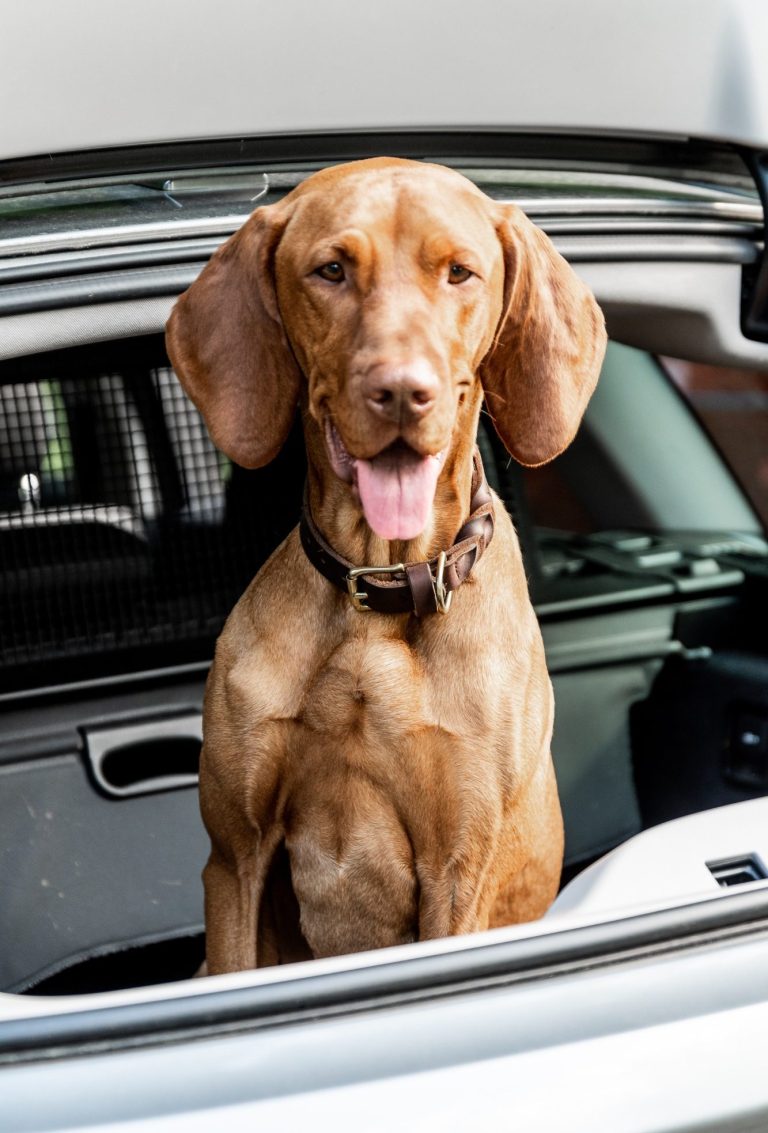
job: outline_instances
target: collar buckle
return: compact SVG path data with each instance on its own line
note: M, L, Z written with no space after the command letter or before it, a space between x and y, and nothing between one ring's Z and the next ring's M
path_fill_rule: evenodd
M405 564L399 563L394 565L378 566L366 566L350 569L345 576L348 596L354 609L359 612L371 612L371 607L366 604L368 593L357 589L357 580L362 575L385 574L405 573Z
M445 586L444 578L447 556L445 551L441 551L438 557L435 580L433 582L433 586L437 608L441 614L445 614L449 611L453 595Z

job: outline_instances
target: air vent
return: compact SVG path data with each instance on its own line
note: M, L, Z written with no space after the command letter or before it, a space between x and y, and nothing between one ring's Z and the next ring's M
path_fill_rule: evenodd
M757 854L749 854L705 863L712 875L720 886L726 888L734 887L768 879L768 871Z

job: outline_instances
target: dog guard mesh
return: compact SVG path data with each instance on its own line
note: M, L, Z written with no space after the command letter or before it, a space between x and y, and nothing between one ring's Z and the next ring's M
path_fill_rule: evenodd
M80 355L63 353L21 370L21 380L13 380L13 363L4 363L0 391L0 687L10 690L207 659L227 614L265 558L297 521L303 472L300 445L292 444L279 466L250 473L233 467L213 446L200 419L162 355L151 362L123 364L124 346L112 346L115 363L89 368Z

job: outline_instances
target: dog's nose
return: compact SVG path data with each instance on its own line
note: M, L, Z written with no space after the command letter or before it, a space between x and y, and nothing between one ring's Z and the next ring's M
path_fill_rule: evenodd
M377 366L368 371L363 382L363 395L368 406L373 412L391 421L402 423L422 417L429 411L435 402L439 388L439 379L427 362L416 361L409 364L392 367Z

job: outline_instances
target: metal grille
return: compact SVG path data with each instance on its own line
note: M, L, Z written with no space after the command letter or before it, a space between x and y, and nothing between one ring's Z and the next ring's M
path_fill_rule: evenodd
M236 470L213 446L198 415L167 366L133 364L89 373L60 355L33 378L0 386L0 684L10 689L207 659L228 612L264 559L295 522L299 498L276 510L273 473ZM300 468L292 479L297 486L302 476Z

